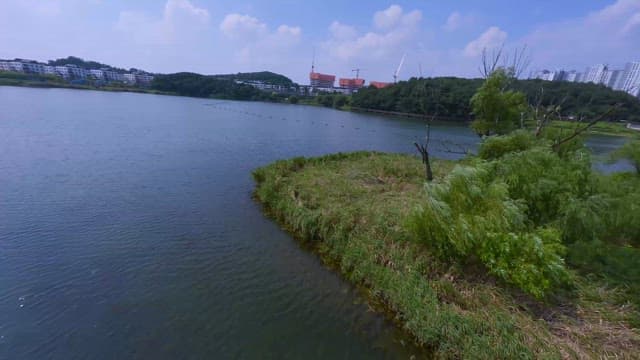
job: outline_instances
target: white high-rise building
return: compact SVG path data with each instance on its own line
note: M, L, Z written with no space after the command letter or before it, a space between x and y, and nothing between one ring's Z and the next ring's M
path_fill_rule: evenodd
M626 65L624 72L624 77L623 81L622 90L623 90L634 96L640 96L640 62L631 62Z
M582 82L590 82L598 84L601 84L606 71L608 70L607 65L603 64L599 64L594 66L586 68Z
M573 71L565 72L565 73L562 80L570 82L576 82L576 80L579 75L579 72L578 74L575 70Z

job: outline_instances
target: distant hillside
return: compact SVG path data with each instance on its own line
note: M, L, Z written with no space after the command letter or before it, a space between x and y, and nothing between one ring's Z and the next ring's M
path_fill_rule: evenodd
M483 79L470 79L450 77L440 78L412 79L381 89L371 87L363 89L353 95L352 106L356 107L398 112L436 114L441 116L464 119L470 119L471 115L470 99L482 83ZM621 120L640 121L640 100L624 92L612 90L604 86L589 83L553 82L538 80L518 80L513 84L513 88L524 92L530 103L537 103L541 88L544 89L542 99L543 106L561 103L561 116L582 116L591 117L605 112L612 104L622 103L622 108L608 120Z
M242 100L250 100L281 101L280 96L264 92L249 85L242 84L238 84L229 78L203 75L183 72L179 73L155 76L151 84L151 89L159 91L173 93L179 95L197 97Z
M224 79L238 80L245 81L259 81L275 85L292 86L294 85L293 81L287 77L283 75L267 71L263 71L261 72L240 73L234 74L227 74L213 75L212 77Z
M72 56L68 56L67 58L62 58L54 60L49 60L47 65L56 66L61 66L69 64L77 66L88 70L97 69L102 69L104 68L111 69L118 72L126 72L126 70L124 69L113 67L109 65L100 63L95 61L87 61L81 58L76 57Z

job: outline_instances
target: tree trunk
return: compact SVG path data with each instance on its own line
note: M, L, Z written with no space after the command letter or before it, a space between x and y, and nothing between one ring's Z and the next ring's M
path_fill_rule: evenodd
M427 150L426 146L416 143L414 143L414 144L420 153L422 157L422 161L425 165L425 172L426 178L429 182L433 180L433 173L431 167L428 150Z
M430 163L429 155L428 152L425 152L425 154L423 157L423 162L425 163L426 173L426 177L429 182L433 180L433 175Z

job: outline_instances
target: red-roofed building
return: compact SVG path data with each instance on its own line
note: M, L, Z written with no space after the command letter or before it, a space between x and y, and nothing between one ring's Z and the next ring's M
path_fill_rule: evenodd
M339 80L339 86L348 90L351 92L356 91L364 86L365 80L363 79L355 78L357 79L342 78L340 79Z
M310 86L314 88L333 88L335 81L335 76L333 75L317 73L318 72L311 72L309 76L310 82Z

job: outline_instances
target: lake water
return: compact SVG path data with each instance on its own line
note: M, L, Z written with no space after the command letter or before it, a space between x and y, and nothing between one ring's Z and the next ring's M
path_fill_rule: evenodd
M413 152L413 142L424 136L424 126L417 121L393 119L313 107L106 92L0 87L0 359L249 358L298 359L407 358L416 352L397 329L367 307L359 293L322 264L265 216L250 196L254 186L249 172L276 159L357 150ZM478 139L465 127L442 125L432 128L436 157L454 156L443 150L440 139L472 149ZM590 142L597 153L605 153L622 144L622 139L597 137Z

